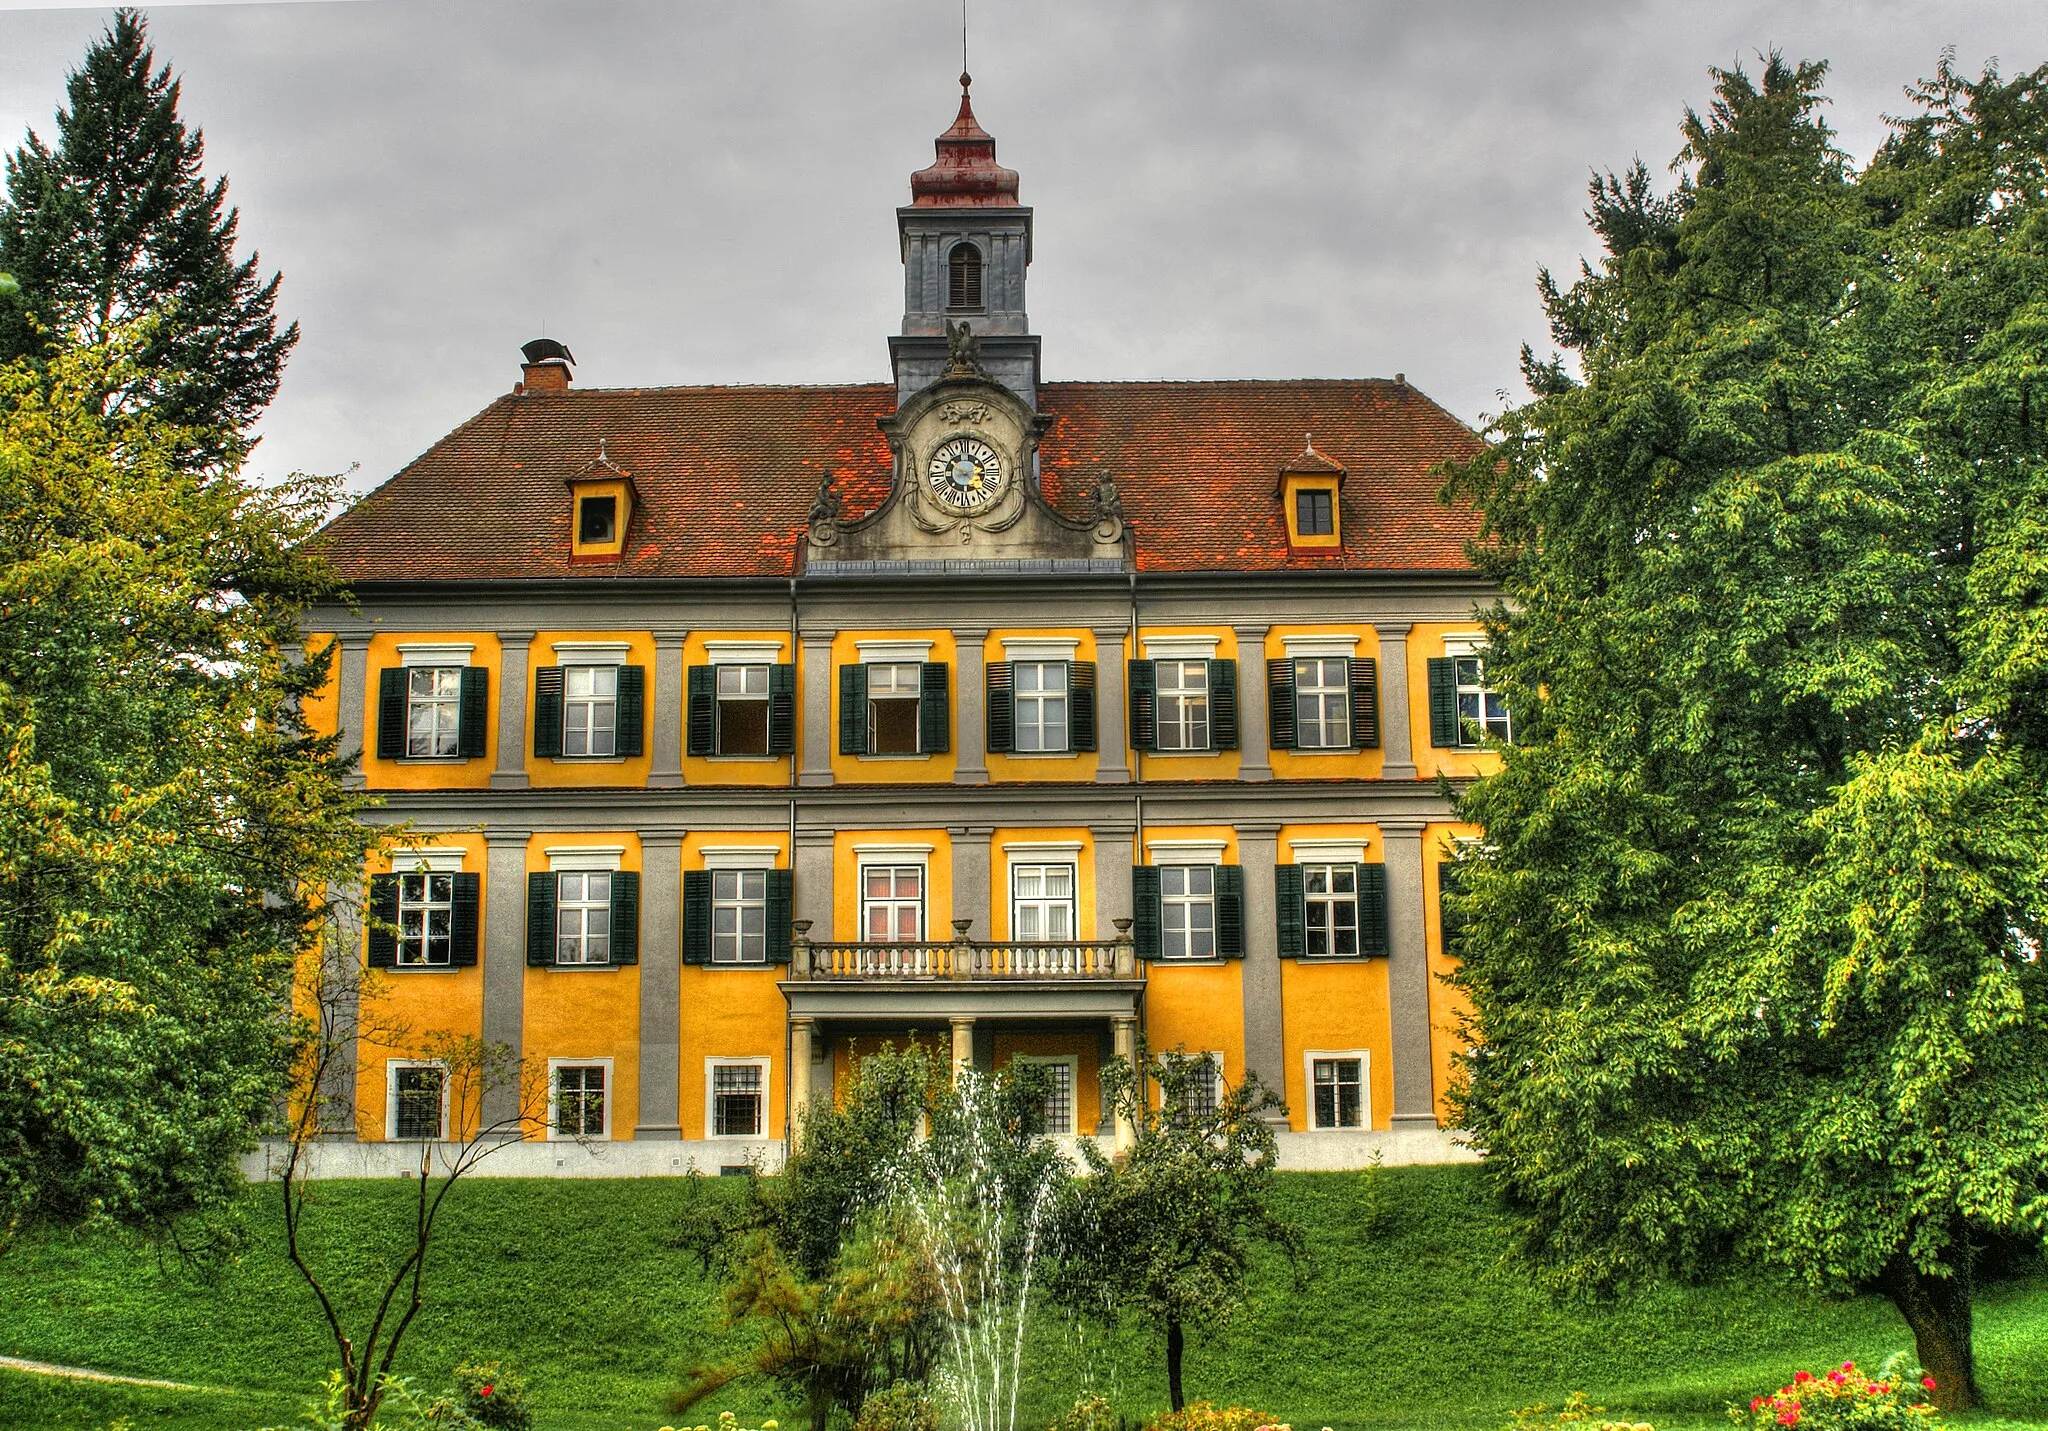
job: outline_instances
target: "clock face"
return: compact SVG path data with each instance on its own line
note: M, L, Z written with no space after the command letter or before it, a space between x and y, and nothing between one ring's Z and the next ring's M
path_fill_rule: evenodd
M990 504L1000 493L1003 476L999 456L988 444L971 437L956 437L943 442L932 455L928 469L928 483L933 495L947 509L964 512L978 510Z

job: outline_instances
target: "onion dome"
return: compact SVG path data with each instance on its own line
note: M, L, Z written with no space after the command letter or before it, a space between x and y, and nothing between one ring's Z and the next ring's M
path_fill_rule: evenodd
M1014 207L1018 205L1019 173L995 164L995 139L980 127L972 111L970 95L971 76L964 72L960 77L963 92L958 114L952 126L935 140L936 163L910 176L914 207Z

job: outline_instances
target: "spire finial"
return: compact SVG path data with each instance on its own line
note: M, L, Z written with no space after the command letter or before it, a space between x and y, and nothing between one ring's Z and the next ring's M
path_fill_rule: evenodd
M964 92L971 82L968 60L968 0L961 0L961 12L962 68L961 83Z
M608 458L606 448L606 438L601 435L599 439L599 450L598 459L600 464L608 464Z
M1305 450L1309 452L1314 452L1312 438L1312 433L1305 433Z

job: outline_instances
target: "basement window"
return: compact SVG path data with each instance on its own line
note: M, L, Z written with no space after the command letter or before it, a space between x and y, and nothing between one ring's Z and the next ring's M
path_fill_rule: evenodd
M616 540L617 516L617 498L613 495L582 497L578 503L578 542L582 544L605 544Z

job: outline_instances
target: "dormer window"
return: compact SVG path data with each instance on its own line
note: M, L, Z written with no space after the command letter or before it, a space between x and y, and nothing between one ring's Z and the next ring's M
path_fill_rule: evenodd
M1300 536L1330 536L1335 534L1333 502L1334 493L1327 489L1302 489L1296 491L1296 533Z
M983 262L978 250L973 244L962 242L953 248L948 256L949 308L955 311L977 311L983 309Z
M578 502L578 544L609 544L617 539L617 497L613 495L583 496Z
M1301 453L1281 467L1276 494L1282 500L1289 548L1296 551L1307 549L1339 549L1342 545L1340 490L1347 474L1344 466L1315 448L1309 436Z

